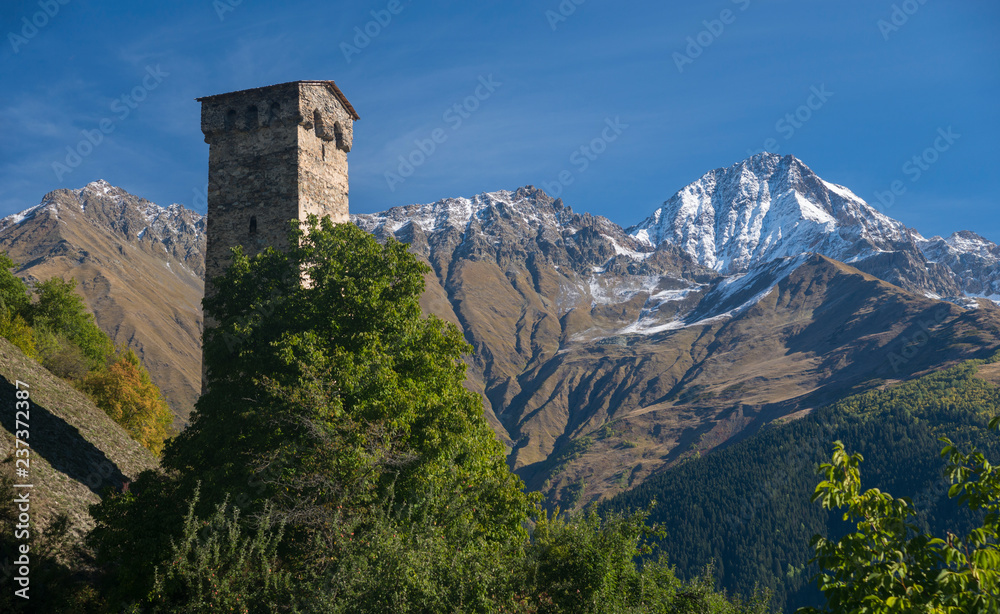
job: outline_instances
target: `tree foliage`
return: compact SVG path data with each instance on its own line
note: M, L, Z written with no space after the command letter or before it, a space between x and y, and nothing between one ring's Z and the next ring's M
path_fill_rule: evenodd
M423 318L418 302L426 269L396 241L382 245L353 225L332 225L328 219L293 233L288 253L269 250L251 259L236 250L230 270L214 284L217 292L204 303L217 324L206 332L205 349L210 389L199 401L190 426L166 447L162 465L172 473L176 493L189 500L196 481L202 484L198 515L205 516L228 495L246 518L255 518L269 505L288 528L281 555L300 577L331 587L352 563L350 537L395 535L415 556L429 547L493 556L514 549L528 539L524 523L534 508L519 479L507 470L502 447L483 418L480 398L465 388L463 353L469 349L458 330L434 317ZM128 531L142 531L144 510L124 502L123 496L95 510L97 544L112 558L166 556L166 544L161 540L153 546ZM166 487L149 475L133 487L144 497L163 502L154 492ZM466 598L482 588L451 587L452 597ZM175 510L166 531L176 535L182 523ZM425 564L411 568L419 572L438 568L438 580L446 577L443 569ZM437 526L437 542L416 533ZM483 572L477 581L483 585L496 582ZM132 574L136 568L123 564L122 573ZM396 574L403 588L407 576Z
M13 270L19 266L4 252L0 252L0 312L12 314L23 314L30 303L30 294L27 286L24 281L13 274Z
M0 313L0 337L4 337L29 357L38 359L38 356L34 332L26 320L20 314L8 311Z
M161 453L166 439L170 434L172 414L158 387L154 384L148 372L132 349L123 348L119 352L117 359L107 367L92 371L78 384L84 392L133 438L157 456Z
M163 465L185 474L197 468L206 492L246 492L252 508L277 495L303 519L313 514L321 527L331 505L365 505L392 495L397 500L409 500L409 494L466 485L466 498L479 503L469 508L485 537L500 540L524 537L521 520L531 505L519 480L507 470L501 445L483 418L480 397L464 388L466 343L459 330L435 317L423 317L419 304L425 267L395 240L382 245L352 224L333 225L328 218L292 233L287 254L271 249L252 259L236 251L229 271L215 283L216 293L205 301L206 309L218 323L206 332L205 350L210 389L198 402L190 427L168 446Z
M224 500L206 520L198 520L194 512L199 496L197 488L187 511L179 539L171 541L169 557L155 572L155 583L149 602L148 611L167 614L223 611L245 613L259 611L262 603L291 602L291 577L281 569L277 549L283 534L283 524L272 524L270 514L266 512L256 524L256 530L247 534L238 509L231 506Z
M27 308L27 320L35 330L38 348L44 366L58 375L77 380L82 379L89 371L102 368L114 354L114 343L97 325L93 315L88 310L82 298L75 291L76 281L52 278L35 285L36 300Z
M980 452L962 453L946 438L941 439L946 445L940 454L949 460L946 472L952 483L948 494L955 502L983 515L983 522L960 537L949 531L943 538L923 532L913 521L918 516L909 498L898 499L877 489L861 490L860 464L864 458L859 454L847 455L843 443L836 441L831 462L821 465L819 471L826 478L817 485L813 500L820 502L825 509L846 509L842 519L856 524L856 530L835 541L818 535L813 540L815 560L824 569L816 578L827 602L826 611L856 614L878 614L896 612L929 612L947 614L978 612L985 614L1000 612L1000 552L997 545L1000 502L1000 473ZM820 611L813 608L799 609L804 614ZM994 419L990 428L996 428L999 419Z
M755 591L751 599L745 602L716 591L713 570L709 565L688 582L681 581L650 539L664 534L661 528L647 526L648 512L640 511L629 514L611 513L603 518L593 510L566 517L557 511L551 516L544 513L538 518L530 545L521 564L518 586L529 597L522 600L539 613L580 612L604 613L707 612L726 614L767 612L770 595L765 591Z
M92 401L133 437L155 454L159 454L169 433L172 415L161 394L134 352L124 349L117 352L110 337L100 329L81 296L76 293L76 281L54 278L38 283L32 291L11 271L17 266L6 253L0 252L0 334L28 356L38 360L52 373L69 381L89 395Z
M33 358L37 357L34 333L25 317L30 305L30 295L28 287L23 280L13 274L12 270L18 266L5 252L0 252L0 336L4 337L20 349L27 355Z

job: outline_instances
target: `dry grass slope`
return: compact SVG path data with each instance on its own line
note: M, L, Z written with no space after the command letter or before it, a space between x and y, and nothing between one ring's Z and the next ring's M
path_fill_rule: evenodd
M71 523L71 534L78 538L92 526L87 506L99 501L99 494L109 487L118 488L144 470L157 467L157 460L84 395L28 357L6 340L0 339L0 457L7 458L15 448L15 381L28 383L30 393L29 442L31 451L29 483L34 485L31 494L33 520L43 529L59 514L67 514Z

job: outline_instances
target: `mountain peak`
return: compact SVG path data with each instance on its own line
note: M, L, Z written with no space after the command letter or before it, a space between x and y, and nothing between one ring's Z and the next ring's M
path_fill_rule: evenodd
M77 219L86 220L86 226L124 237L127 243L157 245L157 250L176 259L178 263L191 268L199 276L203 269L203 261L198 252L205 241L205 217L178 204L165 208L100 179L77 189L59 189L47 193L39 204L0 220L0 231L16 226L26 226L28 222L33 221L55 228Z
M475 220L481 221L495 213L500 216L521 218L530 225L553 219L563 208L561 201L554 200L541 189L528 185L512 190L500 190L479 193L471 197L445 198L429 204L415 204L397 207L375 214L356 214L351 216L355 221L366 220L366 224L372 228L379 225L392 234L409 224L419 227L425 234L450 227L464 233L469 225Z
M107 193L112 190L122 190L114 186L104 179L99 179L89 183L80 190L92 191L96 192Z
M846 188L824 181L799 159L765 152L754 155L729 167L716 169L680 190L651 216L628 230L629 234L654 246L666 242L675 243L701 264L725 274L741 273L758 263L814 251L844 261L854 261L880 251L892 251L896 243L907 240L908 234L904 225L881 214Z

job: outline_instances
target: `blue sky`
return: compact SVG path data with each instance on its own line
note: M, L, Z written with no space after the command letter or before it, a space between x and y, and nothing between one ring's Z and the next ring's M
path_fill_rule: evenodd
M1000 243L998 196L1000 4L992 1L898 0L719 0L692 2L612 2L601 0L466 2L391 0L332 2L213 0L155 2L76 0L4 0L0 43L0 216L37 204L45 192L102 178L162 205L179 202L203 212L208 150L201 134L199 96L300 79L334 79L360 114L350 159L351 211L362 212L531 184L558 193L575 211L604 215L626 227L641 220L676 191L709 170L735 163L761 148L797 156L827 181L843 184L885 212L929 236L968 228ZM447 137L435 150L403 177L399 164L439 127Z

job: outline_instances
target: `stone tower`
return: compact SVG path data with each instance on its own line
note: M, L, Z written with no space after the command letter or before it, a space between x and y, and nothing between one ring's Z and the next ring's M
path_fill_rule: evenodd
M206 296L212 293L210 281L229 265L230 248L240 244L248 255L255 255L270 245L280 249L287 247L288 220L304 220L308 215L331 216L335 222L348 221L348 153L352 147L353 121L359 118L353 107L333 81L298 81L198 98L202 105L202 130L209 145L209 167L206 268Z

